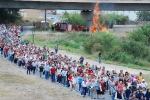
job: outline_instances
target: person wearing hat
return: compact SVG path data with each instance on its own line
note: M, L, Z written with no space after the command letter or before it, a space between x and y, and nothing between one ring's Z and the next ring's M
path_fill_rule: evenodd
M143 88L147 88L147 82L146 84L145 79L142 79L141 87Z

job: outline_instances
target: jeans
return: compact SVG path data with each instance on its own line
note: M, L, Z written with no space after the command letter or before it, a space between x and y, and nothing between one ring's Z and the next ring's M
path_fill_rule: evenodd
M1 49L1 55L3 55L3 49Z
M51 74L51 78L52 82L55 82L55 74Z
M101 63L101 57L98 57L98 62Z
M58 49L55 49L55 53L57 54L58 53Z
M92 92L90 90L92 89L88 88L87 87L88 92L88 96L90 96L90 92Z
M82 87L81 84L83 84L79 82L79 91L80 91Z
M83 89L83 95L86 96L87 87L82 87Z
M117 93L112 93L112 100L115 100L115 94Z
M30 66L27 66L27 75L29 73L30 75Z
M63 76L59 75L57 77L57 82L61 83L61 79L62 77Z
M50 72L49 71L45 71L45 79L48 79L49 77Z
M42 77L43 72L39 72L40 77Z
M66 85L66 76L62 76L62 84L65 85Z
M21 65L22 61L20 60L18 60L18 66L21 67ZM31 71L31 67L30 65L30 69Z
M36 66L34 66L32 67L33 73L34 75L35 73Z

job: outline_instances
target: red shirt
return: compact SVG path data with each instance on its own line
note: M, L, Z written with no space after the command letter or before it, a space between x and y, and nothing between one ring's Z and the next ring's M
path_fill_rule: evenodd
M51 74L55 74L56 70L55 68L51 68L50 72L51 70Z
M8 53L9 48L5 48L5 52Z
M88 74L91 74L92 72L92 70L88 69Z
M69 82L72 82L72 76L70 74L68 77Z
M101 89L104 90L105 90L105 83L104 82L100 82L101 84Z

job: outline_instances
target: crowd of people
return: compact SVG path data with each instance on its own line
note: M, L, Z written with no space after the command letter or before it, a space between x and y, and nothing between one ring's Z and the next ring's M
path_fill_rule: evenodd
M26 69L27 73L27 75L34 74L39 74L39 77L43 78L43 76L46 80L50 80L51 82L61 84L66 87L70 88L70 91L76 91L80 92L83 97L88 96L92 99L105 99L105 95L107 91L111 97L111 100L150 100L150 90L141 72L137 75L132 75L131 73L120 70L120 72L116 72L115 70L109 71L105 69L105 66L101 66L101 64L97 65L92 65L87 62L84 62L84 58L82 55L78 60L74 60L66 55L58 54L58 44L54 47L55 51L54 52L50 51L50 49L45 46L41 48L36 46L33 44L24 42L18 33L19 30L21 30L21 27L17 26L10 26L6 27L4 24L0 24L0 51L1 57L5 58L9 61L15 64L19 67L22 67ZM101 61L101 52L99 52L99 64Z

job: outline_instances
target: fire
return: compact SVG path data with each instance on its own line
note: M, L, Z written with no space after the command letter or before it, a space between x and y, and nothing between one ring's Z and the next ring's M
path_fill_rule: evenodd
M108 31L105 26L101 25L99 19L100 11L99 7L99 3L97 3L94 8L94 12L93 21L93 26L90 27L90 32L93 33L100 31L97 29L99 29L103 32L109 33L108 32Z

